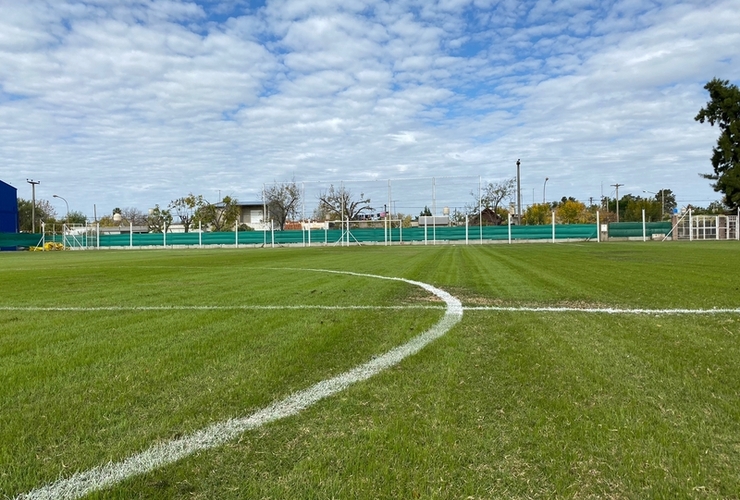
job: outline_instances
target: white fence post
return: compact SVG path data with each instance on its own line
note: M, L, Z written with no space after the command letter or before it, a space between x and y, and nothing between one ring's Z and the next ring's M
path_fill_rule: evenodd
M715 240L718 240L719 238L719 232L720 220L719 216L716 216L715 221Z
M465 241L466 247L469 243L469 217L467 214L465 217Z
M555 243L555 211L552 211L552 243Z
M512 218L510 212L508 215L508 243L510 244L512 243L511 226Z

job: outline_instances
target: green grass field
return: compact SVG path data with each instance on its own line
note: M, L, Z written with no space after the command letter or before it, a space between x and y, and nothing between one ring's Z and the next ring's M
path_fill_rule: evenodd
M98 498L739 498L740 478L740 314L645 314L515 310L527 307L686 309L740 308L740 245L734 242L449 246L3 253L0 260L0 498L13 498L82 471L125 459L158 443L168 442L230 418L244 417L292 394L375 358L431 328L444 314L445 304L428 292L406 282L316 271L333 270L403 278L431 284L459 298L466 308L461 321L442 337L397 365L291 416L241 434L239 438L87 495Z

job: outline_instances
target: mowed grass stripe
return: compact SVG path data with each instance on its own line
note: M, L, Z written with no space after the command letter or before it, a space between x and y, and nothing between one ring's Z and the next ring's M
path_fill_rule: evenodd
M369 361L339 375L329 378L258 411L250 416L219 422L185 437L154 445L141 453L127 458L121 462L100 466L19 496L18 498L36 498L40 499L67 498L72 499L117 483L129 477L148 472L181 459L197 451L207 450L226 443L244 432L283 418L294 415L320 401L397 364L407 357L415 353L450 330L462 317L462 307L458 300L446 293L427 284L398 278L385 278L354 273L340 273L358 276L402 281L420 287L445 301L447 308L442 319L427 331L400 346L396 347Z
M0 453L1 473L13 480L1 481L4 496L33 488L68 471L89 468L127 455L154 442L196 430L212 422L246 413L394 347L429 327L439 317L441 310L398 310L268 311L122 312L111 315L68 313L21 315L16 312L0 313L0 360L0 376L10 382L0 390L3 402ZM273 296L280 295L280 286L287 286L282 298L295 293L295 272L250 275L245 269L242 290L248 290L259 279L268 279ZM332 284L333 290L349 290L361 281L364 298L372 297L373 288L366 285L367 278L332 276L333 281L343 281L342 288ZM129 300L117 286L98 285L98 294L109 300L114 295L121 303ZM318 278L313 287L300 293L320 296L327 275L307 273ZM386 286L397 296L399 283L389 282ZM205 269L199 279L207 283L211 278ZM379 294L387 293L382 283L373 289ZM169 279L175 280L181 270L173 269Z
M28 479L25 490L56 478L63 470L88 468L129 454L157 440L166 439L201 428L214 421L241 415L380 353L419 333L439 316L439 311L385 313L383 317L342 313L325 314L317 319L315 313L286 315L281 312L244 315L232 312L178 314L174 317L155 313L127 313L115 318L96 318L54 314L54 320L15 322L18 330L4 333L0 367L2 408L0 457L3 473ZM389 319L394 328L386 327Z
M391 370L309 410L297 422L281 421L213 451L205 452L91 496L97 499L197 497L201 498L579 498L583 497L646 498L734 498L740 483L736 471L738 429L736 343L723 328L740 335L738 319L666 317L629 316L624 318L574 314L467 312L454 332Z

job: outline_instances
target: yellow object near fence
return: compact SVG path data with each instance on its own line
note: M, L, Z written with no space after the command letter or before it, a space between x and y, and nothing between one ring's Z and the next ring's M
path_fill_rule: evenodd
M65 248L62 243L54 242L48 242L43 246L33 246L29 247L29 251L49 251L64 250Z

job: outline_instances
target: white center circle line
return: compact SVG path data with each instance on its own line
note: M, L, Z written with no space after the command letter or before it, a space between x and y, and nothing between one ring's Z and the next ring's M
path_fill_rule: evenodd
M418 352L427 345L445 334L462 319L463 309L461 302L451 294L426 283L400 278L358 273L315 269L302 269L308 271L324 272L404 282L422 288L442 300L446 306L444 316L428 330L397 347L367 362L337 376L327 379L272 404L246 417L231 419L217 423L178 439L155 444L143 452L131 456L119 462L113 462L84 471L31 491L17 496L16 500L36 499L40 500L63 499L76 499L88 494L111 486L137 475L146 473L175 462L196 452L216 447L234 439L246 431L254 429L271 422L294 415L318 402L339 392L354 384L365 380L397 364L406 358Z

